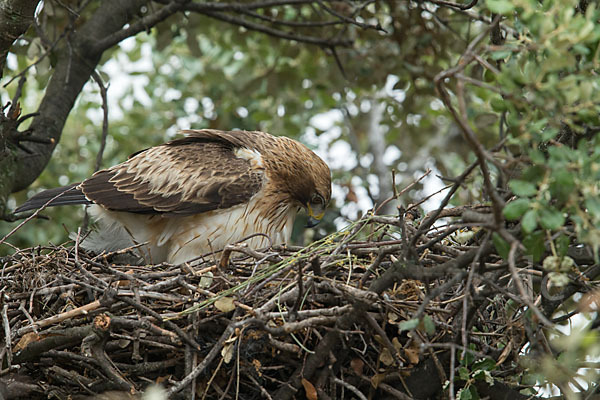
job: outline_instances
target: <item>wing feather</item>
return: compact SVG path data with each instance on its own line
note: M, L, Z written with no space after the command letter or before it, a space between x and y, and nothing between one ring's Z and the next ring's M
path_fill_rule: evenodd
M235 139L237 135L228 132L225 136L217 134L221 131L196 131L193 135L136 153L125 162L105 170L99 171L80 185L86 198L111 210L151 214L189 215L232 206L246 202L262 188L264 177L263 170L252 165L250 161L235 156L234 149L245 144Z

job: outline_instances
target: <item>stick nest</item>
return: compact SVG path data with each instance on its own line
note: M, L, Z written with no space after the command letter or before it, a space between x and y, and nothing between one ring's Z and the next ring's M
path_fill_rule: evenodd
M506 267L483 232L454 228L450 225L423 233L407 212L399 217L366 216L347 229L305 247L277 247L255 251L239 243L185 265L132 265L118 263L118 255L92 255L74 247L36 247L2 259L2 306L3 336L1 390L10 397L71 399L78 398L134 398L151 384L159 384L170 398L227 399L290 398L418 398L419 391L455 378L447 360L494 358L495 373L517 368L512 361L525 340L520 320L507 312L507 302L515 295L509 289L493 298L477 291L486 278L499 287L508 283ZM461 216L468 208L436 216Z

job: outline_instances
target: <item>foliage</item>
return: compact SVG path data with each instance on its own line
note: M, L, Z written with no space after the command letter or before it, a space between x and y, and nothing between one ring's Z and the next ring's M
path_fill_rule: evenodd
M464 244L454 232L472 229L466 243L483 247L489 240L504 261L492 264L507 275L515 286L504 288L514 297L505 310L527 338L522 347L506 350L505 357L513 357L511 367L469 357L467 352L457 359L456 379L445 387L457 398L478 398L478 382L492 379L513 385L524 383L526 395L558 391L570 398L595 390L596 370L583 368L597 352L594 314L597 310L597 263L600 246L600 81L598 75L600 51L600 12L597 2L566 0L483 0L461 4L444 1L374 1L359 5L351 0L331 3L332 11L351 20L336 36L354 41L352 47L312 47L225 23L208 15L177 12L147 33L141 33L105 53L97 69L109 86L110 132L102 166L114 165L133 151L168 140L179 129L193 127L259 129L302 139L319 150L333 166L335 205L318 237L334 230L394 193L390 183L393 168L398 190L429 168L441 176L458 180L460 188L441 206L483 204L489 208L473 215L448 215L447 231L441 232L438 241L448 247ZM28 192L15 194L11 206L24 201L33 191L81 180L94 171L94 158L101 145L102 123L98 85L89 81L67 123L52 162ZM40 60L29 72L21 103L34 110L53 72L53 56L43 57L44 45L33 29L14 46L4 76L14 76L35 60ZM65 240L63 224L73 231L84 212L58 208L43 212L57 222L32 221L10 238L15 247ZM309 4L259 9L260 21L280 20L290 22L321 20L322 14ZM71 17L58 3L47 2L39 20L46 31L58 38ZM444 185L442 179L428 178L402 195L401 205L412 203ZM483 305L475 305L477 270L470 265L470 280L459 285L473 310ZM426 322L414 316L401 323L401 330L411 331ZM16 80L2 97L3 104L17 92ZM560 317L571 313L578 318L574 330L561 327L574 319ZM416 252L424 250L421 231L412 244ZM311 32L329 38L330 27L317 27ZM527 272L536 279L525 289L520 283ZM497 344L496 353L515 345L516 341ZM460 344L473 351L484 351L472 342ZM2 224L0 237L17 224ZM306 35L306 28L295 27L290 32ZM308 240L297 230L297 243ZM385 154L379 152L377 143L383 141ZM473 163L476 171L462 174ZM428 241L438 236L432 228ZM384 171L376 164L384 158ZM421 254L405 254L418 260ZM444 192L434 200L439 205Z

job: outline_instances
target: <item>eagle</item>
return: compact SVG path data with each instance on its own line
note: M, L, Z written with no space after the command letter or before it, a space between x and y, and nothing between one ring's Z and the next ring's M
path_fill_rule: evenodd
M331 198L331 175L327 164L309 148L295 140L258 131L226 131L203 129L182 131L183 137L134 153L124 162L99 171L81 182L39 192L14 211L21 212L48 206L88 204L90 214L98 223L98 229L82 242L82 247L99 252L136 247L146 262L180 264L208 253L221 250L227 245L246 239L247 245L257 248L289 242L295 217L303 207L309 215L308 226L312 227L321 219Z

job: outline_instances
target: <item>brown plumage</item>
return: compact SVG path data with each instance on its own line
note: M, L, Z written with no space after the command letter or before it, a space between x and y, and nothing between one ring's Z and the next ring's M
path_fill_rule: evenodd
M60 192L65 194L50 202L50 206L66 204L92 204L91 213L99 222L100 230L82 244L93 250L114 250L144 243L141 250L146 261L180 263L208 252L222 249L225 245L241 240L255 233L264 233L275 243L284 243L289 240L295 215L302 208L306 208L311 218L319 220L331 196L330 170L320 158L305 146L287 137L277 137L263 132L202 130L190 130L182 132L187 136L132 154L127 161L96 173L84 182L38 193L15 211L19 212L41 207ZM260 235L248 240L249 245L256 247L268 245L268 240Z

